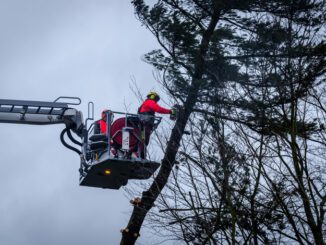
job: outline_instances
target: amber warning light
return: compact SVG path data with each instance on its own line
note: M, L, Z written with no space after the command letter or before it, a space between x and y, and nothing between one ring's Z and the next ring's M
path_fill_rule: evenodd
M110 175L111 174L111 170L107 169L105 169L104 172L105 175Z

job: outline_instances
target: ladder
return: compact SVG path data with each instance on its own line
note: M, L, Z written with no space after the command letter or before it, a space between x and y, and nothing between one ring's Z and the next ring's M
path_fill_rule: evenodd
M60 97L53 102L33 101L18 100L14 100L0 99L0 123L13 123L24 124L43 125L50 124L65 123L65 117L69 116L73 116L77 114L76 109L68 108L70 104L76 105L80 104L80 99L73 97ZM62 98L77 99L79 103L67 103L59 102L57 101Z

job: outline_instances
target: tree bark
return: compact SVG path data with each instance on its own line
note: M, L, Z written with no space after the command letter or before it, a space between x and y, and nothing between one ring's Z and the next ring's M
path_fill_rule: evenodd
M216 26L219 19L219 12L216 5L207 29L203 34L201 43L198 52L194 69L194 73L192 77L192 81L186 100L184 107L176 121L174 128L172 130L161 165L159 172L154 181L148 190L142 193L141 201L139 205L135 205L126 229L123 230L120 245L129 245L134 244L139 236L139 232L146 216L149 210L152 208L155 201L168 181L169 176L174 166L175 160L186 125L195 105L200 87L201 82L200 81L205 69L205 58L210 41Z

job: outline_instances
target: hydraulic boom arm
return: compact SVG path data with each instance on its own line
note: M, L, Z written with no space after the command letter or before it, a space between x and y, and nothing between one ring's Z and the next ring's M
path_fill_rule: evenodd
M0 123L6 123L27 124L38 125L61 124L59 123L65 124L67 128L73 130L77 135L81 136L83 128L83 121L81 112L73 108L68 108L68 103L52 102L31 101L15 100L10 100L0 99Z

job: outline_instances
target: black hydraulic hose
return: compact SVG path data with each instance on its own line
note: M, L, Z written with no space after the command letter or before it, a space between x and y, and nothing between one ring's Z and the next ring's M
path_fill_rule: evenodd
M67 131L67 134L69 138L73 143L77 145L82 146L82 143L81 143L75 139L73 137L71 133L71 131L69 128Z
M83 154L80 152L82 151L80 151L77 149L66 143L64 139L64 134L69 130L66 128L61 132L60 137L60 139L63 145L67 148L75 152L79 155Z

